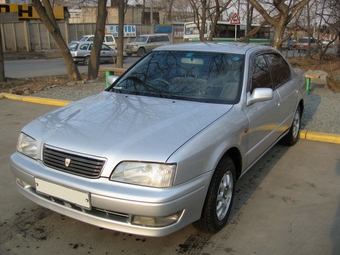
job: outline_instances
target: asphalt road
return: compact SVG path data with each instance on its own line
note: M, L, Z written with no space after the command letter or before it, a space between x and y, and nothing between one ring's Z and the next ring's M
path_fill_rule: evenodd
M14 60L4 61L5 67L5 76L8 78L27 78L47 76L53 76L67 74L65 62L63 58L59 58L55 59L36 59ZM129 67L139 59L139 57L130 57L125 60L123 64L125 68ZM88 67L84 65L79 64L78 67L79 72L83 73L87 73ZM101 64L100 67L113 67L112 63L107 64Z
M158 238L136 236L103 229L69 218L41 207L28 200L17 192L14 178L9 169L9 157L15 150L16 140L21 128L27 123L37 117L57 107L5 99L0 99L0 172L0 254L34 254L41 255L58 253L66 255L81 254L144 254L148 255L171 254L202 254L209 255L222 254L245 255L251 254L272 255L317 255L321 254L338 255L340 250L340 145L301 139L294 147L274 146L236 185L236 195L229 223L223 230L214 235L200 233L191 225L169 236Z

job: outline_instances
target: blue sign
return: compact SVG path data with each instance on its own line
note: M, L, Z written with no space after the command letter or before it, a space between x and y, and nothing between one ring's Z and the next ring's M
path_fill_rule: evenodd
M172 25L163 25L155 24L154 27L154 32L157 33L172 33Z

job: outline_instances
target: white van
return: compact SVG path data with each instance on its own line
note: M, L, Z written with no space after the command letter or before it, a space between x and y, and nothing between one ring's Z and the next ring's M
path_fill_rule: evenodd
M112 49L116 49L117 47L117 45L115 39L112 35L105 35L103 40L103 44L105 44L112 48ZM94 41L94 35L84 35L83 37L78 40L80 41Z

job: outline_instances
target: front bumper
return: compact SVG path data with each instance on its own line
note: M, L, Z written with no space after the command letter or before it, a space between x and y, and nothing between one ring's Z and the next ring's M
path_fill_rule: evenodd
M73 61L76 62L83 62L84 61L84 57L73 57Z
M125 48L125 52L128 54L133 54L137 53L138 49L138 47L128 47L130 48Z
M123 184L110 181L106 178L93 179L89 179L69 174L48 168L41 163L26 157L18 153L14 153L11 157L10 164L10 168L17 180L17 187L20 193L36 203L59 213L93 225L122 232L146 236L162 236L170 234L197 220L201 217L202 208L209 184L210 177L210 173L202 175L191 181L182 185L164 189L144 187L140 186ZM90 204L89 208L85 208L59 198L36 192L35 182L36 178L59 185L68 189L72 189L89 194L89 198ZM143 225L137 225L133 223L134 216L141 216L151 218L161 218L178 213L181 214L177 221L169 225L160 227L151 227Z

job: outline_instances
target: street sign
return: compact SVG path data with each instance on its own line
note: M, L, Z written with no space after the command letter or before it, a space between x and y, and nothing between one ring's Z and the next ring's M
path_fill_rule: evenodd
M124 32L124 37L136 37L136 25L124 25L124 29L123 34ZM105 27L108 33L113 33L111 34L115 37L118 37L118 29L119 29L118 25L106 25Z
M230 21L230 24L240 24L240 22L241 24L240 19L237 13L234 13Z

